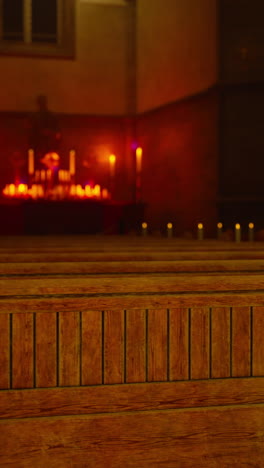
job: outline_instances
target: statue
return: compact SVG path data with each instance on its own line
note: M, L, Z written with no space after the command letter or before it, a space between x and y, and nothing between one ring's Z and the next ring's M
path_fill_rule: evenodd
M47 153L58 152L59 147L61 138L61 135L56 117L48 108L46 95L41 95L37 97L38 111L32 115L30 124L29 141L29 148L32 148L34 151L38 160L41 160Z

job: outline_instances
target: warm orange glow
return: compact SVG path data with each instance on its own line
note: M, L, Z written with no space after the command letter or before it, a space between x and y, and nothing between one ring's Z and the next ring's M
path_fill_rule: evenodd
M248 229L254 229L254 223L249 223L248 227L250 228Z
M203 229L203 224L201 223L198 224L198 228L199 230Z
M26 194L27 192L28 186L26 184L22 184L22 183L18 185L18 192L21 194Z
M136 150L136 169L137 173L141 172L142 168L142 156L143 152L141 147L138 147Z
M75 159L76 155L75 150L71 150L69 153L69 169L70 175L74 176L75 174L76 167L75 166Z
M170 223L167 223L167 227L168 229L172 229L173 226L172 223L168 222Z
M29 175L33 175L34 173L34 153L33 149L29 149L28 152L28 171Z
M240 225L238 222L235 226L236 231L237 230L240 230Z
M147 228L147 223L145 222L142 223L142 228L145 229Z
M115 172L116 156L114 154L110 154L112 155L109 155L109 159L110 171L110 176L114 178Z
M220 221L217 225L218 230L219 229L222 229L223 227L223 225Z

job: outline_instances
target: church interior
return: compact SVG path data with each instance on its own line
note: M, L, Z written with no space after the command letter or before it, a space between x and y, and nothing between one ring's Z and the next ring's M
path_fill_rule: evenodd
M264 53L263 0L0 0L0 429L0 466L33 467L145 468L163 466L167 468L264 466L264 229L264 116Z

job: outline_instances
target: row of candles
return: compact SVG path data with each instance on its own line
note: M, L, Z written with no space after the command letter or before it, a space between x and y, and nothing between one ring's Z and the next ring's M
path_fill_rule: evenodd
M97 184L93 187L87 184L83 187L79 184L71 184L68 188L61 184L58 184L55 189L55 194L57 199L72 198L85 199L90 198L105 199L109 199L110 197L109 191L105 188L101 189L100 185ZM45 193L44 188L42 184L34 184L30 187L26 184L7 184L3 191L4 195L11 198L19 198L26 199L30 198L37 199L45 197Z
M203 240L204 238L204 227L202 223L198 223L197 228L197 239L199 240ZM254 242L254 223L250 222L248 225L248 240L252 242L253 240ZM235 225L235 241L237 242L241 242L241 226L238 222ZM173 224L169 221L166 226L166 233L168 238L174 237L173 236ZM223 235L223 223L219 222L217 225L217 237L220 241L221 240ZM141 232L144 237L148 234L148 224L144 221L141 226Z

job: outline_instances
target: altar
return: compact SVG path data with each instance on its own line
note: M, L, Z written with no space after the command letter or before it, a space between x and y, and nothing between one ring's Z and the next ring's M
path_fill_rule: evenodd
M68 234L126 234L130 232L137 232L144 218L144 204L140 203L92 200L9 200L2 200L0 203L0 215L2 222L0 226L0 234L9 235L21 235L25 234L29 235Z

